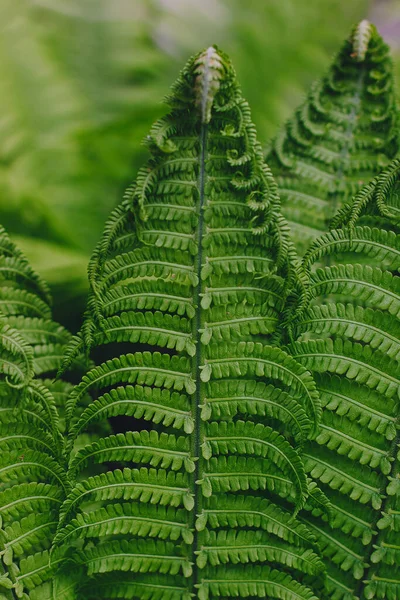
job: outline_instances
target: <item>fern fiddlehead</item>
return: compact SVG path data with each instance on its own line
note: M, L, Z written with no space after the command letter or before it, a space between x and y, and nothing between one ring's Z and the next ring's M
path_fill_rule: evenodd
M330 220L341 205L348 202L358 190L384 168L398 151L398 123L393 78L393 70L387 47L372 24L362 21L353 31L323 79L316 82L304 103L272 142L266 157L279 186L283 213L288 220L294 240L299 251L303 255L314 239L326 231Z
M263 159L249 113L228 58L214 46L189 61L167 99L171 113L155 124L147 139L152 157L127 192L121 206L114 211L88 268L91 290L85 323L66 356L66 364L81 348L110 348L110 358L89 371L71 393L68 403L69 448L73 450L76 437L91 424L119 414L135 418L133 430L103 438L71 454L69 472L73 486L62 508L55 548L79 543L80 550L67 556L92 578L81 591L85 598L129 598L185 600L224 597L263 597L317 599L310 576L318 583L323 568L309 531L292 516L307 502L320 507L324 496L305 478L300 447L316 429L320 414L319 398L310 374L285 352L269 345L281 315L286 295L295 279L293 252L280 211L276 185ZM74 407L89 392L94 401L77 417ZM99 474L87 476L87 465L99 465ZM152 430L141 429L140 418L150 422ZM107 464L123 462L124 468L107 469Z
M306 470L320 485L330 499L333 515L330 528L325 517L315 511L303 518L317 537L327 565L327 597L335 600L378 599L395 600L400 597L400 581L399 560L400 555L398 514L400 507L399 465L400 329L399 324L400 292L400 250L398 230L398 208L399 162L395 159L389 166L340 211L334 221L343 228L334 230L317 240L305 255L303 264L310 272L310 305L296 317L293 330L295 340L289 349L294 357L314 373L324 409L320 431L315 441L305 446ZM317 264L325 256L336 258L339 264L322 268ZM379 222L383 229L372 228L362 223Z

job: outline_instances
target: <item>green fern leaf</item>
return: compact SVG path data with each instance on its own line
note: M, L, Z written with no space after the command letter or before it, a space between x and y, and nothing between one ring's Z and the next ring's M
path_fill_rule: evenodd
M305 313L299 322L296 337L304 331L315 336L322 336L326 333L333 335L350 339L370 346L373 350L377 350L391 358L400 359L400 322L384 312L349 304L338 303L319 306L315 306Z
M297 110L272 142L267 153L267 160L277 180L282 198L282 209L289 222L297 247L303 255L313 240L324 233L330 220L341 205L347 203L357 191L389 163L398 151L398 123L394 90L392 63L388 53L388 49L372 24L364 20L356 26L336 57L326 75L314 84L305 102Z
M32 510L37 513L42 512L44 513L49 512L49 506L51 512L55 510L61 505L63 497L62 490L58 487L46 483L31 482L14 486L0 493L0 514L3 523L11 522L11 520L16 520L20 515Z
M48 552L58 524L58 514L69 488L66 472L65 451L56 400L50 390L54 384L40 376L54 376L58 368L62 355L71 336L63 327L52 321L47 286L31 268L25 258L9 238L3 228L0 228L0 399L0 564L5 584L12 590L13 598L27 599L27 593L43 583L48 586L56 570L48 570ZM33 570L30 575L23 572L32 562ZM36 574L35 565L41 563L39 569ZM44 555L47 562L41 562Z
M400 509L399 442L400 355L399 305L400 299L399 257L398 202L399 170L398 160L394 160L388 167L339 212L335 222L344 228L334 230L318 239L306 254L303 263L310 276L307 303L300 301L294 310L292 329L295 339L290 346L290 351L297 360L314 373L324 410L319 433L314 441L306 443L304 452L306 472L318 482L332 504L330 524L324 512L307 507L310 514L304 514L304 523L313 530L327 564L326 597L333 600L380 599L395 600L400 597L399 542L397 517ZM317 267L322 256L339 263L334 266ZM372 228L365 224L369 220L381 224L382 229Z
M88 538L96 538L114 535L125 535L130 534L141 537L153 537L175 541L181 538L187 543L193 543L193 534L190 530L185 519L186 515L184 510L160 505L144 505L132 503L112 504L86 515L78 514L54 541L56 545L65 544L67 539Z
M309 289L311 298L317 298L332 295L342 301L348 298L353 300L357 298L362 305L377 310L384 311L398 318L400 317L400 306L399 302L400 290L399 278L394 276L388 271L383 270L379 267L372 267L368 265L354 264L339 264L317 269L310 274L311 279Z
M400 243L394 231L389 231L365 226L363 227L354 227L334 230L315 241L304 257L304 266L308 267L316 261L329 256L333 256L336 254L344 255L348 253L359 255L358 262L361 262L363 258L372 261L376 261L377 265L387 270L391 271L398 268L400 257Z
M127 192L120 207L113 212L89 265L90 292L84 325L67 352L64 367L81 352L100 348L108 359L89 370L67 400L69 475L72 487L62 508L55 543L58 549L73 544L65 559L82 566L106 597L171 598L250 597L256 594L282 598L314 598L312 573L318 581L324 570L311 534L295 517L313 491L317 502L325 502L306 478L301 448L307 438L316 435L321 412L320 400L311 374L286 352L271 344L279 337L278 327L291 287L304 293L286 223L281 215L276 185L264 162L247 103L243 99L228 57L213 46L189 61L167 100L171 112L151 129L147 142L152 156ZM79 448L79 439L91 425L115 416L146 420L152 431L142 430L140 422L133 421L131 430L111 435ZM237 583L219 579L221 564ZM230 516L217 515L216 507L232 507ZM89 394L93 400L81 413L77 408ZM110 585L112 572L117 586Z
M128 599L134 597L139 597L145 600L189 600L193 597L185 581L183 583L181 578L168 575L157 575L157 579L155 580L154 574L134 574L127 572L120 574L116 582L113 573L98 576L96 579L96 590L90 583L82 588L82 593L87 600L97 600L100 598L111 598Z
M217 568L215 577L211 580L205 577L203 582L200 584L198 596L199 600L208 600L213 597L230 597L237 598L256 597L263 598L269 595L280 600L318 600L316 596L308 589L297 582L289 575L281 571L263 566L248 565L246 571L235 568L228 571L226 567Z
M0 341L2 368L2 373L10 387L20 388L26 386L34 375L33 356L33 351L30 345L24 339L19 332L8 325L6 321L0 320Z
M187 472L193 472L195 468L194 464L190 457L190 451L187 438L164 433L159 434L155 431L142 431L140 432L129 432L122 434L113 435L85 447L77 452L70 464L69 475L75 479L80 471L84 469L86 465L105 462L129 462L150 464L155 467L168 468L178 472L183 466Z
M166 389L154 388L138 385L132 386L128 385L124 387L120 386L113 389L109 392L96 398L82 413L80 417L70 429L70 439L72 443L79 434L93 424L105 419L122 415L153 422L178 429L183 429L187 433L193 433L194 423L190 408L188 396Z

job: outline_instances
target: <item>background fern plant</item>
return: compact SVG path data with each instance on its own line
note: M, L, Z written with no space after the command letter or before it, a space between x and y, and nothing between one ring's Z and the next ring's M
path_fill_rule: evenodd
M315 441L308 442L304 452L306 472L317 481L330 500L332 516L330 523L319 511L313 511L302 518L315 534L327 565L327 598L338 600L373 599L397 600L400 596L400 571L399 515L400 503L399 457L400 290L399 263L399 161L395 160L384 172L358 194L353 203L346 206L334 220L341 227L316 240L304 257L303 266L310 274L308 306L299 312L293 323L294 341L290 347L291 354L314 374L323 405L322 423ZM385 227L380 229L362 225L364 218ZM329 258L329 266L317 267L323 257Z
M0 347L1 363L0 396L0 548L1 565L0 587L6 598L26 598L25 589L33 590L31 598L44 598L43 594L36 597L34 589L40 582L50 586L54 569L49 567L49 550L57 527L59 510L68 490L65 451L57 404L62 405L73 386L65 381L53 383L52 379L60 367L63 354L71 336L62 326L52 321L48 287L32 269L23 255L11 241L2 227L0 233Z
M293 516L308 500L314 506L324 506L324 496L306 479L301 457L302 443L315 432L320 416L320 400L311 375L284 351L268 344L277 328L286 295L295 281L293 252L280 211L276 185L263 159L249 112L228 57L212 46L189 61L167 99L171 112L154 125L147 140L152 156L111 217L89 266L91 290L84 327L67 354L66 364L83 348L94 351L108 345L110 358L87 373L68 399L69 449L73 449L77 435L94 422L123 415L128 423L124 431L92 443L71 455L68 473L73 486L62 508L55 549L79 545L65 557L83 567L90 579L80 590L83 598L191 599L193 593L200 600L218 597L266 597L315 599L323 568L310 531ZM77 417L76 403L89 392L94 401ZM100 473L93 476L93 465L100 465Z
M278 183L282 202L282 211L288 220L294 241L300 253L304 254L312 241L327 230L329 222L343 203L348 202L358 190L384 168L398 151L398 120L394 87L392 62L389 56L389 50L376 30L375 26L364 20L355 27L325 76L314 84L306 100L297 110L270 145L266 158Z

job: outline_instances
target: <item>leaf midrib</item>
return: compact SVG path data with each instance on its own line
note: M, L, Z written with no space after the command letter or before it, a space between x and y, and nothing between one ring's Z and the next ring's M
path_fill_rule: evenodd
M196 553L199 543L199 534L195 526L195 520L201 509L201 489L196 482L200 480L202 475L202 467L200 455L201 439L201 407L202 399L201 390L203 385L200 376L200 368L203 362L201 341L202 317L201 297L204 291L201 275L203 255L204 208L206 171L205 166L207 150L208 125L202 122L200 136L199 173L198 185L199 189L199 197L197 206L198 224L196 235L198 250L196 257L195 270L197 277L197 283L194 293L194 304L196 312L193 322L194 324L193 337L196 348L196 353L192 360L193 370L193 378L196 383L196 391L193 397L194 403L192 410L194 421L194 430L192 436L192 455L195 462L195 470L191 479L194 498L191 523L194 531L194 539L192 547L193 579L193 587L198 583L198 569L196 561Z

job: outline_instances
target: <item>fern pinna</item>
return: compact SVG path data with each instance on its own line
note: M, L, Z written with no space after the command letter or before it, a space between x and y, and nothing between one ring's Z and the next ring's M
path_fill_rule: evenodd
M51 379L59 369L65 348L71 336L63 327L52 321L48 287L32 269L25 258L1 227L0 232L0 333L1 370L0 381L0 517L0 588L6 598L27 598L26 591L32 590L31 598L45 599L44 590L37 597L33 588L45 581L48 588L54 569L49 567L49 551L58 521L58 513L68 489L64 448L55 397L69 392L71 385L61 381L54 384Z
M314 84L306 100L297 110L271 144L266 157L279 186L283 213L288 220L293 238L300 253L304 254L312 241L327 230L328 224L340 206L350 200L355 193L389 163L398 150L398 121L394 88L392 63L386 46L373 25L363 20L353 31L349 39L344 45L324 78Z
M310 273L310 304L299 312L293 323L294 342L290 347L291 354L314 373L324 409L321 427L316 440L308 443L304 454L307 473L316 480L331 502L331 524L318 510L305 515L304 521L316 535L328 568L326 597L335 600L377 599L396 600L400 599L400 473L399 469L400 329L400 289L399 182L400 162L396 159L385 171L359 193L352 204L347 205L334 220L341 227L318 239L304 257L304 266ZM372 218L384 228L380 229L360 224ZM329 257L331 266L317 267L323 257Z
M132 431L114 434L73 453L68 468L73 487L62 509L54 550L76 546L75 551L66 551L66 560L84 569L90 578L80 591L83 598L129 598L173 600L250 597L313 600L323 567L310 532L292 516L307 500L317 507L325 503L322 493L305 478L300 446L316 429L320 412L319 398L311 375L284 351L267 344L277 327L287 292L294 281L293 253L279 209L276 186L262 156L249 113L228 58L214 46L189 61L167 101L172 111L154 125L147 140L152 157L111 217L89 267L91 291L84 327L67 355L67 363L80 348L108 351L110 358L88 372L70 396L67 411L71 450L78 435L94 422L117 416L131 417ZM76 418L75 406L87 392L94 401ZM91 475L96 464L99 474Z

